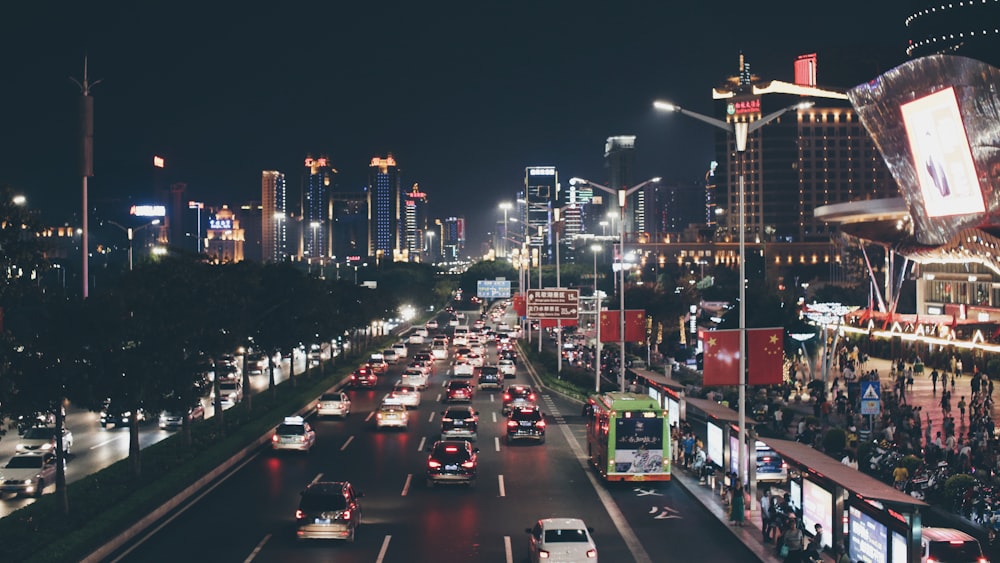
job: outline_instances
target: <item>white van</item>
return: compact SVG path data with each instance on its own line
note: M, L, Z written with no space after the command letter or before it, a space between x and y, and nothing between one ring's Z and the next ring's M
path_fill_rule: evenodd
M454 328L452 339L452 344L455 346L467 346L469 343L469 336L470 330L468 325L459 325Z
M963 531L951 528L924 527L921 531L921 563L938 562L942 563L961 562L979 563L987 560L977 539Z

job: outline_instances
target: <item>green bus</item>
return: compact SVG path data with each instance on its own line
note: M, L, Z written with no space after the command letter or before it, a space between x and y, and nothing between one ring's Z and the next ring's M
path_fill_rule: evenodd
M648 396L634 393L609 392L591 396L586 404L588 457L591 463L605 481L669 481L671 472L670 435L668 413L656 400Z

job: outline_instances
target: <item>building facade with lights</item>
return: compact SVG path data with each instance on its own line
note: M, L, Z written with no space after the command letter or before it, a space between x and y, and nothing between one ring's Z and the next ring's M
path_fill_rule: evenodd
M369 242L368 255L379 260L386 258L393 260L401 251L400 230L401 197L400 180L400 171L393 156L389 154L386 158L373 157L369 166L368 197L367 204L368 210Z
M525 168L525 186L522 198L525 204L522 208L524 212L521 221L524 228L524 239L530 246L538 248L542 255L554 257L551 232L552 214L553 206L558 203L559 186L557 169L552 166L530 166Z
M228 206L224 205L209 218L209 226L205 234L205 252L211 261L217 264L242 262L244 258L243 249L245 238L245 234L238 219Z
M437 220L436 223L441 229L440 236L441 262L456 262L461 260L465 250L466 233L465 230L465 221L464 217L449 217L442 220Z
M904 21L907 35L906 54L913 59L934 54L948 54L974 58L995 66L1000 66L1000 50L996 47L1000 38L1000 0L969 0L961 1L947 0L911 0L910 9Z
M428 226L428 201L427 194L420 189L419 185L415 183L410 190L403 194L403 205L402 228L404 261L427 261L428 248L427 247L426 234Z
M608 172L608 187L613 190L627 189L633 185L635 180L635 148L636 136L628 135L607 137L604 154L605 166ZM654 186L649 186L637 192L626 200L625 219L625 231L632 234L653 232L647 216L648 191ZM618 202L609 194L604 194L604 214L611 212L618 213Z
M264 262L285 262L289 257L287 245L288 238L287 187L285 176L282 172L274 170L263 170L262 174L261 201L262 208L261 217L261 236L262 258Z
M318 260L322 262L329 260L332 256L330 250L332 246L330 224L332 213L332 203L329 195L336 187L337 170L331 166L328 157L322 156L315 158L308 156L304 162L305 169L303 177L302 204L301 216L303 221L300 231L301 238L299 260L311 261Z

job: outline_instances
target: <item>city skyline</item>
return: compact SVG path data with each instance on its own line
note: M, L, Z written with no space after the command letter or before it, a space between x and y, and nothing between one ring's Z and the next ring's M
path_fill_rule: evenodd
M649 107L653 99L666 97L702 113L712 113L711 88L735 72L740 50L761 77L791 80L793 60L802 53L819 52L819 83L848 88L905 61L904 9L851 3L838 9L861 13L848 31L810 23L810 16L786 1L754 11L732 1L713 7L690 5L680 14L666 6L627 2L599 12L590 3L513 4L498 12L417 8L391 2L375 13L357 7L231 11L217 6L193 12L135 7L129 11L78 7L37 14L29 8L5 8L9 20L21 23L0 39L7 81L0 136L0 181L45 204L60 223L79 216L79 178L76 163L79 90L67 77L81 78L86 54L95 107L95 170L90 182L93 205L137 204L154 189L153 154L165 158L165 183L186 182L191 199L236 206L259 197L261 170L281 170L296 187L295 173L306 154L328 154L343 191L361 190L366 184L365 164L375 155L394 154L402 163L401 185L419 184L431 197L429 217L465 216L474 225L496 224L497 203L515 198L527 166L554 164L566 178L577 176L607 181L602 150L609 136L636 135L635 179L659 176L677 183L700 177L714 153L712 133L693 123L666 123ZM305 16L335 22L322 34L297 33ZM470 232L469 248L479 248L487 232ZM350 24L370 20L372 27Z

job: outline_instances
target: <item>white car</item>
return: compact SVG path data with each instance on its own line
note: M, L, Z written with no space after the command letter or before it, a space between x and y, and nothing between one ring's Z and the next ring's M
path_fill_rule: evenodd
M466 356L466 360L471 364L476 367L481 367L485 364L485 360L483 355L475 352L472 352Z
M399 382L394 387L388 397L397 399L402 405L408 408L417 408L420 403L420 391L414 386L403 382Z
M219 392L221 399L221 404L223 408L229 408L242 401L243 395L243 390L241 380L234 380L232 381L220 381L218 384Z
M318 400L316 408L317 416L335 416L346 417L350 414L351 408L351 401L348 395L343 392L329 392L323 394Z
M55 483L57 464L55 453L37 451L24 453L13 456L0 472L0 492L12 492L19 495L30 495L41 496L46 486ZM65 459L63 465L65 470Z
M48 452L55 452L56 448L56 430L52 427L39 426L28 429L16 444L16 453L21 453L33 451ZM73 435L69 430L64 427L62 432L63 450L65 454L70 454L73 443Z
M466 360L457 361L453 366L452 375L458 377L473 377L475 372L475 366L470 362Z
M386 363L391 364L396 364L399 359L397 352L393 348L389 348L382 351L382 356Z
M428 374L420 369L414 368L408 368L401 374L401 382L415 387L419 390L425 389L427 387L428 379Z
M508 359L500 359L497 364L498 370L502 373L504 377L516 377L516 364L512 360Z
M408 348L406 344L402 342L398 342L394 344L393 343L392 348L396 350L397 358L400 359L406 358L408 355Z
M483 343L479 342L470 342L469 347L472 352L481 355L485 355L485 347Z
M448 322L449 327L457 327L459 324L459 320L455 317L451 317Z
M425 338L423 335L416 333L412 333L408 338L408 344L422 344L425 342Z
M447 342L442 342L436 341L432 345L431 349L431 353L436 360L440 360L447 359L449 351L449 347Z
M439 328L439 325L437 320L435 319L431 319L425 323L425 328L429 330L435 330Z
M547 518L539 520L532 528L525 529L529 536L529 554L531 563L537 563L541 561L584 562L598 562L598 555L596 545L592 537L592 529L586 526L582 519L574 518Z

